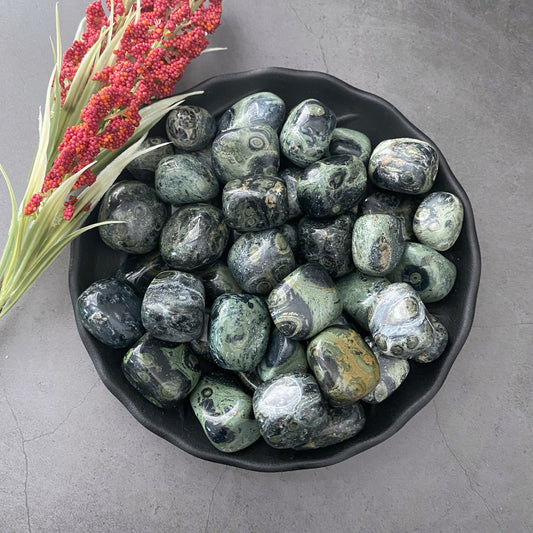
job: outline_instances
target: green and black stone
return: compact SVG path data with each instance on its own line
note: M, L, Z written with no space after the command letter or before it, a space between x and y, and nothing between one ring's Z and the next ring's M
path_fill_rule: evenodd
M155 172L160 160L166 157L174 154L174 147L166 138L158 137L147 137L140 145L139 150L142 150L158 146L149 152L142 154L138 156L126 166L126 169L133 178L153 186Z
M371 141L365 134L359 131L347 128L335 128L333 132L329 147L329 153L331 156L336 155L353 155L359 157L366 167L371 154Z
M283 170L279 174L279 178L285 182L287 192L289 212L288 217L290 220L301 216L302 211L298 201L297 192L297 186L303 172L302 168L295 167L291 166Z
M187 397L196 385L200 377L201 373L198 361L187 344L175 344L157 339L147 333L128 351L122 362L122 369L127 380L142 396L155 405L161 408L172 408L181 400Z
M216 122L213 116L205 109L199 106L187 105L182 105L173 110L167 115L166 124L166 132L169 139L177 149L189 152L201 150L209 145L216 133Z
M434 330L434 339L432 345L425 351L413 357L412 360L418 363L431 363L442 355L448 343L449 335L445 326L434 316L429 313L426 313Z
M242 289L234 278L230 269L225 263L217 262L206 269L196 272L195 274L202 282L204 286L206 297L206 304L210 307L217 297L223 294L237 294L242 293Z
M134 288L138 294L142 297L152 280L160 273L166 270L170 270L163 260L158 250L156 250L144 255L130 255L122 262L115 274L116 279L128 282Z

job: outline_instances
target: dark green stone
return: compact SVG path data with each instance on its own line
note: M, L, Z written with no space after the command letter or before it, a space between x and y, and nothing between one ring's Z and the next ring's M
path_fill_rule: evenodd
M447 345L449 336L446 327L435 317L429 313L426 313L434 330L434 337L432 345L425 351L413 357L413 361L420 363L427 363L432 362L442 355Z
M167 115L166 124L166 130L169 140L180 150L191 152L200 150L208 146L214 137L216 132L216 122L213 116L205 109L197 106L187 105L182 105L173 110Z
M243 293L241 288L233 276L229 267L225 264L221 262L217 262L206 269L195 273L202 282L203 283L206 295L206 303L210 306L219 295L226 294L234 294Z
M139 181L128 180L116 183L106 192L100 204L98 222L115 221L120 223L102 225L98 228L100 236L106 245L117 250L132 254L145 254L157 248L161 231L170 214L170 208L158 198L154 188Z
M145 334L127 353L122 362L122 369L128 381L141 395L157 406L163 408L172 408L181 400L188 396L199 380L201 374L197 359L187 344L173 344L154 338L149 334Z
M285 183L287 191L288 205L289 211L288 218L291 219L298 217L302 214L302 211L298 201L297 192L297 186L303 172L303 169L291 166L283 170L279 173L279 178L282 179Z
M121 264L115 275L116 278L127 282L136 290L138 294L142 296L153 279L160 273L169 269L163 260L158 250L142 255L132 255L127 257Z
M156 146L153 150L138 156L125 167L129 173L137 180L153 185L155 171L160 160L166 157L174 154L174 150L173 146L167 139L159 137L147 137L141 144L139 150L142 150Z
M291 224L285 224L279 228L279 230L285 238L289 246L293 252L296 258L300 251L299 249L298 236L298 228Z
M371 141L365 134L359 131L347 128L336 128L333 132L329 147L329 155L353 155L359 157L365 166L367 165L371 152Z

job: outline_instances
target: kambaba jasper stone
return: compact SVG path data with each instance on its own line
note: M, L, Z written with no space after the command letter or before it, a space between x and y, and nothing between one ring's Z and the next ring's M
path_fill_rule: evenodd
M335 128L333 131L329 147L329 153L331 156L336 155L353 155L359 157L365 166L366 166L370 157L372 148L370 139L363 133L359 131L347 128Z
M205 269L195 273L202 282L203 283L206 295L206 302L209 306L215 301L217 297L223 294L238 294L243 292L241 288L233 276L229 266L222 262L218 262Z
M427 350L413 357L412 360L421 363L428 363L432 362L441 356L447 345L449 336L446 327L434 316L429 313L427 313L428 318L434 329L434 337L433 342Z
M285 182L287 192L288 204L288 218L291 219L298 217L302 214L297 195L297 186L303 172L303 168L294 167L290 167L286 168L279 173L279 178Z
M192 105L182 105L168 113L166 121L166 130L168 138L174 145L177 149L189 152L197 151L207 147L214 137L216 132L216 122L213 116L205 109L201 107Z

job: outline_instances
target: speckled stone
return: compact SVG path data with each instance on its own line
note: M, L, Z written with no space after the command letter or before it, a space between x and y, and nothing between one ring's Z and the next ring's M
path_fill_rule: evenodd
M298 241L302 254L308 262L316 262L322 265L333 278L341 277L354 269L351 250L352 234L354 220L351 215L346 214L332 219L314 219L306 216L301 219L298 226Z
M77 299L77 311L83 325L94 337L104 344L116 348L122 348L131 346L143 335L144 331L141 319L141 299L127 283L114 278L93 282Z
M134 288L138 294L142 296L153 279L160 273L169 269L163 260L158 250L156 250L144 255L132 255L127 257L121 264L115 275L117 279L128 282Z
M257 374L262 381L267 381L282 375L289 374L297 372L304 373L308 372L308 366L305 349L300 342L290 339L281 334L275 327L271 334L268 348L266 354L257 367Z
M398 357L404 359L409 359L430 349L434 340L434 329L427 315L425 307L415 290L409 285L405 283L392 283L383 289L377 294L369 311L369 325L372 336L377 347L384 355Z
M435 148L425 141L409 138L386 139L377 145L371 155L368 165L369 178L377 186L384 189L397 192L411 194L424 194L430 190L435 180L438 171L439 159Z
M298 236L298 228L291 224L285 224L279 228L279 230L285 238L295 257L296 258L300 251L299 249Z
M282 153L294 164L303 168L322 158L327 152L333 131L336 126L336 116L327 106L315 99L308 99L301 102L290 111L280 133L280 145Z
M363 397L362 401L372 404L380 403L390 396L401 385L408 375L410 370L410 366L407 360L394 357L389 357L382 354L375 344L371 336L365 338L365 342L372 350L378 362L380 373L380 378L375 388L368 394Z
M348 314L357 324L367 331L369 330L368 319L368 312L375 295L390 283L386 278L378 276L369 276L357 270L356 270L337 280L336 285L340 295L344 312Z
M357 332L352 329L337 327L328 327L314 338L307 347L307 357L308 363L321 389L329 404L333 406L341 406L355 403L374 389L378 382L380 376L378 363L372 351Z
M149 334L145 334L127 353L122 362L122 369L127 379L134 388L150 402L161 408L172 408L181 400L188 396L199 380L201 374L197 359L187 344L173 344L154 338Z
M299 203L303 212L313 217L333 217L350 211L362 200L366 187L367 179L365 167L358 157L350 155L338 155L321 160L308 166L304 171L297 185L297 195Z
M177 149L189 152L200 150L208 146L215 136L216 130L216 122L213 116L205 109L198 106L188 105L182 105L173 110L167 115L166 124L166 130L168 138L174 145Z
M309 339L317 334L340 315L342 311L342 305L339 294L331 277L323 267L315 263L307 263L296 269L274 288L268 297L267 302L274 323L282 334L295 340Z
M106 224L98 228L100 236L105 244L114 249L132 254L145 254L157 248L161 231L170 214L170 209L166 204L159 200L153 187L139 181L128 180L115 183L105 194L100 204L98 222L111 221L121 221L126 223Z
M238 101L225 111L220 118L218 126L219 131L242 127L251 127L261 125L265 125L269 126L279 133L285 117L286 107L284 101L274 93L264 91L255 93L245 97Z
M243 290L253 294L266 295L284 278L296 268L294 255L285 238L280 231L274 229L259 232L245 233L232 246L228 254L228 265L236 281Z
M205 434L213 446L224 453L233 453L248 447L260 438L259 426L253 416L252 403L252 398L247 394L236 384L224 376L214 375L202 376L200 381L190 396L190 402L193 410L200 423Z
M282 179L266 176L259 176L242 181L234 180L225 185L222 196L222 207L226 222L229 227L241 232L256 231L278 227L284 224L288 218L288 204L286 187Z
M153 185L155 171L160 160L163 158L174 154L174 147L167 139L159 137L147 137L141 144L139 150L143 150L150 147L159 146L152 150L137 157L126 166L126 170L137 180Z
M301 373L294 373L275 378L260 385L255 392L253 398L253 408L255 416L259 424L261 434L269 446L280 449L294 448L302 445L313 439L321 432L328 422L328 416L327 405L313 376Z
M246 372L256 367L266 353L269 338L271 323L267 308L262 299L256 296L248 294L226 294L218 297L212 307L208 340L211 354L216 364L225 369Z
M279 140L275 130L268 126L256 126L227 130L219 133L213 142L211 149L213 166L216 176L223 184L233 180L243 180L257 175L276 176L279 168L280 162Z
M184 206L177 209L170 218L162 230L160 246L161 254L166 263L173 268L188 271L205 268L218 260L224 252L229 238L229 232L221 210L212 205L200 203Z
M367 135L359 131L347 128L336 128L333 132L329 147L329 155L353 155L359 157L365 166L366 166L369 160L372 148L371 146L371 142Z
M462 228L464 213L463 205L460 199L452 193L441 191L429 194L420 204L415 214L413 222L413 229L418 241L439 251L444 251L450 249L455 243L460 234Z
M229 267L224 263L218 262L205 269L195 273L202 282L203 283L206 295L206 303L210 306L219 295L226 294L237 294L242 293L242 289L234 278Z
M414 235L412 226L414 215L419 203L419 199L413 196L383 191L378 191L366 197L362 204L362 214L387 214L396 216L401 219L402 227L402 232L405 240L412 240Z
M423 302L428 303L440 301L450 292L455 284L457 268L451 261L435 250L420 243L408 242L402 257L394 270L387 277L394 282L405 282L412 286L417 292Z
M327 424L313 439L301 446L297 447L298 450L317 449L343 442L357 435L363 428L366 421L366 417L364 409L360 401L353 404L339 407L334 407L328 406Z
M155 277L147 289L142 304L142 321L147 331L157 338L171 342L186 342L200 337L203 328L205 301L205 295L202 283L193 275L185 272L175 271L165 271Z
M291 219L301 216L302 211L298 201L297 192L297 186L303 172L302 168L295 167L291 166L291 167L286 168L279 173L279 178L285 182L287 193L289 211L288 218Z
M161 159L155 173L155 187L158 197L165 202L175 205L181 205L200 202L208 202L217 196L219 191L219 184L209 166L198 156L191 154L178 154Z
M432 345L425 351L413 357L412 360L418 363L431 363L442 355L447 345L449 336L446 327L435 317L429 313L426 313L434 329L434 339Z

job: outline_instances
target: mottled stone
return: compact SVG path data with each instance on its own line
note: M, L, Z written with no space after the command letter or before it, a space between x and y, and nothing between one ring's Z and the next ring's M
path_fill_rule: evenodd
M383 141L376 146L371 155L368 165L369 178L377 186L384 189L397 192L411 194L423 194L430 190L435 180L438 171L439 159L435 148L425 141L409 138L397 138Z
M200 357L202 362L205 361L214 362L211 355L209 350L208 335L210 320L210 310L205 308L204 316L203 327L201 335L199 338L191 340L189 344L192 350L196 355Z
M419 363L431 363L442 355L447 345L449 336L446 327L435 317L429 313L426 313L434 330L434 339L432 345L425 351L413 357L412 360Z
M385 355L408 359L427 351L432 346L434 339L434 329L427 315L425 307L415 290L409 285L405 283L392 283L380 291L376 296L369 311L369 328L377 348Z
M341 406L355 403L374 389L378 382L380 376L378 363L372 351L355 330L333 326L326 329L316 336L309 344L307 348L307 360L312 372L329 404L333 406Z
M156 250L144 255L132 255L127 257L121 264L115 275L116 278L127 282L135 289L138 294L142 296L153 279L160 273L169 269L163 260L158 250Z
M455 264L434 249L419 243L407 242L404 252L397 266L388 276L391 281L408 283L416 290L423 302L428 303L440 301L450 292L455 283L457 270Z
M371 336L365 338L365 342L372 350L377 360L380 371L380 378L375 388L368 394L363 397L362 401L373 404L380 403L390 396L403 382L406 378L410 370L410 366L407 360L396 357L389 357L382 354L375 344Z
M367 181L366 170L360 159L355 156L347 155L338 155L321 160L308 166L304 171L297 185L297 197L302 210L307 214L314 217L332 217L351 211L363 197Z
M189 152L198 151L208 146L215 136L216 130L216 122L213 116L205 109L198 106L188 105L182 105L173 110L167 115L166 124L166 130L168 138L174 145L178 149Z
M301 373L293 373L275 378L264 383L258 387L253 396L253 408L255 416L259 424L261 434L269 446L280 449L294 448L303 445L316 437L326 425L328 421L327 405L313 376Z
M300 103L290 111L280 133L280 145L282 153L294 164L303 168L320 159L326 154L336 122L336 116L327 106L315 99L307 99Z
M116 348L122 348L131 346L143 335L144 331L141 319L141 299L127 283L114 278L93 282L77 299L77 311L83 325L94 337L104 344Z
M258 176L243 181L233 180L225 185L222 196L222 207L226 222L229 227L241 232L256 231L282 226L288 220L288 204L286 187L283 181L275 177L263 176Z
M289 211L288 218L291 219L299 217L302 213L301 207L300 207L297 195L297 186L303 172L303 168L293 167L292 166L282 170L279 174L279 178L284 181L287 189L288 207Z
M216 175L223 184L233 180L243 180L257 175L276 176L279 168L280 160L279 141L275 130L268 126L256 126L227 130L219 133L213 142L211 149L213 167Z
M418 240L422 243L439 251L443 251L447 250L453 246L458 238L462 228L464 213L463 205L460 199L452 193L440 191L428 195L420 204L414 216L413 225L413 230Z
M238 101L225 111L220 118L218 126L219 131L243 127L250 127L262 125L267 125L279 133L285 117L286 107L284 101L274 93L264 91L255 93L245 97Z
M145 334L127 353L122 362L122 369L128 381L146 399L157 406L163 408L172 408L181 400L188 396L199 380L201 374L198 361L187 344L175 344L157 339L149 334Z
M162 230L160 246L161 254L166 263L173 268L189 271L204 268L216 262L224 253L229 237L229 231L227 227L221 210L209 204L194 204L178 208L170 218Z
M193 410L211 444L220 451L227 453L233 453L248 447L260 438L259 426L253 416L252 403L252 398L247 394L236 384L224 376L214 375L208 375L202 377L190 396L190 402Z
M416 197L383 191L378 191L365 198L362 204L362 214L387 214L396 216L401 219L402 227L402 232L405 240L412 240L414 235L412 226L414 215L420 201Z
M391 273L400 260L405 248L405 241L403 237L401 223L397 217L384 214L374 214L372 215L364 215L358 218L354 225L352 237L352 258L357 269L368 275L381 276Z
M298 236L298 228L291 224L285 224L279 228L279 230L285 238L289 246L293 252L296 258L300 251L299 249Z
M328 406L327 424L313 439L301 446L297 447L298 450L317 449L343 442L357 435L363 428L366 421L366 417L364 409L360 401L350 405L335 407Z
M294 255L285 238L279 230L266 230L260 232L246 233L237 239L228 253L228 265L236 281L243 290L253 294L266 295L284 278L296 268Z
M353 155L359 157L365 166L366 166L369 160L372 148L371 147L371 142L367 135L359 131L347 128L336 128L333 131L329 147L329 155Z
M238 294L243 292L241 288L233 276L229 267L225 264L221 262L217 262L206 269L199 271L195 273L202 282L204 286L206 297L206 301L207 305L211 305L217 297L223 294Z
M198 156L191 154L178 154L161 159L155 173L155 187L158 197L165 202L175 205L181 205L209 201L216 197L219 191L219 184L209 166Z
M340 295L343 306L343 310L360 326L367 331L369 330L368 319L368 311L376 294L391 283L386 278L377 276L369 276L357 270L356 270L337 280L336 285Z
M339 294L331 277L323 267L315 263L307 263L296 269L274 288L268 297L267 302L274 323L282 334L295 340L309 339L317 334L340 315L342 311L342 305Z
M208 340L211 354L216 364L225 369L246 372L256 367L265 354L268 344L271 323L267 308L262 299L256 296L248 294L226 294L218 297L212 307Z
M163 158L174 154L174 150L173 146L167 139L159 137L147 137L140 145L139 151L149 148L158 147L146 153L139 155L126 166L127 171L137 180L153 185L155 171L160 160Z
M203 329L205 301L205 295L202 283L193 275L185 272L175 271L165 271L155 277L147 289L142 304L142 321L147 331L157 338L171 342L186 342L200 337Z
M333 278L343 276L354 269L351 247L352 239L352 233L354 221L351 215L346 214L332 219L314 219L306 216L301 219L298 226L298 241L301 252L308 262L316 262L322 265Z
M154 188L139 181L128 180L116 183L106 192L100 204L98 222L115 221L120 223L102 225L98 228L100 236L105 244L114 249L132 254L145 254L157 248L161 231L170 214L170 208L158 198Z
M262 381L267 381L276 377L297 372L304 373L308 372L308 367L305 350L303 346L300 342L290 339L281 334L275 327L271 334L268 348L266 354L257 367L257 373Z

